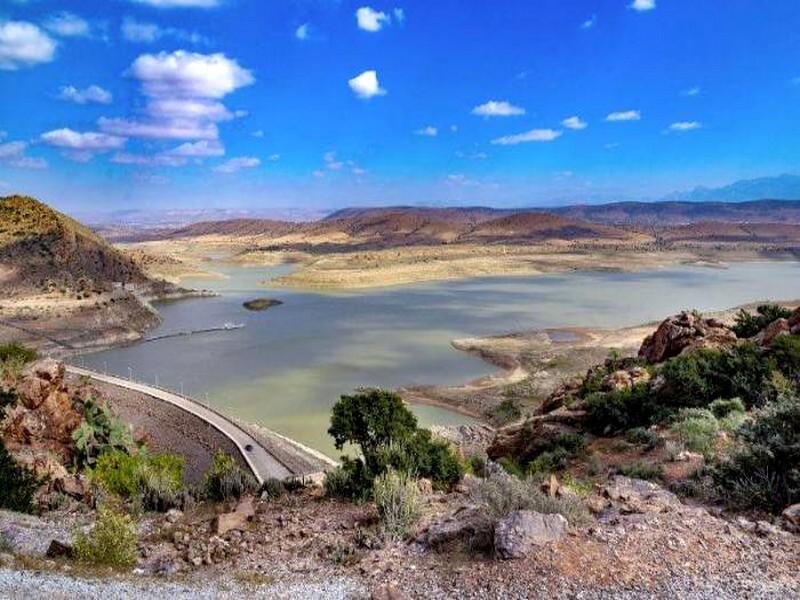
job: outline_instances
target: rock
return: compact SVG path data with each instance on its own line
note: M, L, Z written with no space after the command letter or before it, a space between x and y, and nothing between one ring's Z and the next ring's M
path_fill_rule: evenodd
M74 551L71 545L63 543L57 540L52 540L46 552L45 556L52 559L59 558L72 558Z
M699 313L685 311L677 315L668 318L661 323L655 332L647 337L642 344L639 351L639 356L651 364L659 363L687 351L699 348L725 348L734 345L737 341L736 335L726 326L715 318L703 318Z
M233 530L243 530L247 528L248 521L248 517L246 514L235 511L234 512L217 515L214 522L214 530L217 535L221 536Z
M768 537L776 535L782 533L779 529L770 523L766 521L757 521L755 528L755 533L763 537Z
M755 336L754 341L759 345L765 347L771 345L774 339L781 335L786 335L790 334L791 328L787 319L779 318L768 325L760 332Z
M433 486L431 480L426 478L422 478L418 480L417 485L419 492L424 495L429 495L433 493Z
M787 320L790 329L794 329L796 326L800 326L800 307L797 307Z
M785 522L791 526L794 530L800 530L800 503L788 506L782 513L782 516Z
M576 411L569 411L563 407L546 415L532 417L524 422L511 425L498 429L494 439L485 451L491 460L498 460L504 457L511 457L523 464L535 459L553 440L566 433L575 433L575 428L562 422L580 418Z
M659 513L668 512L678 508L682 505L676 495L651 482L616 475L610 484L604 485L603 492L606 497L619 505L622 512L635 513L655 512Z
M476 551L489 551L493 545L493 535L494 525L492 521L483 511L476 507L462 507L447 517L431 525L419 535L418 541L435 550L440 551L460 549L466 549Z
M403 592L395 585L390 583L379 586L373 590L370 596L371 600L406 600L410 598L408 595Z
M586 503L589 510L594 514L599 514L606 510L609 506L609 503L607 499L595 495L589 498Z
M174 508L167 511L166 516L166 521L170 523L175 523L180 520L183 516L183 512Z
M241 498L236 507L235 512L245 515L249 519L256 515L255 514L254 499L250 495L245 497Z
M529 556L538 547L562 538L567 534L568 522L561 514L543 514L531 511L523 510L510 513L498 522L494 534L494 545L496 553L503 559L517 559Z

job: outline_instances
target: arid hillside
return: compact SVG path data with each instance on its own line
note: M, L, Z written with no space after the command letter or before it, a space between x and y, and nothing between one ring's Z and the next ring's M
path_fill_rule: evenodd
M146 283L148 279L135 263L86 227L30 197L12 196L0 198L0 278L4 295L20 292L62 289L103 291L111 288L113 282L130 283Z

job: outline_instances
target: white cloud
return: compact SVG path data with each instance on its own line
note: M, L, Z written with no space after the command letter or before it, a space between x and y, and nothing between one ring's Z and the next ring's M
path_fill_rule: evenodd
M15 70L53 61L56 48L56 42L37 26L28 22L10 21L0 22L0 70Z
M114 163L124 165L159 167L180 167L186 165L188 161L186 157L167 154L147 155L124 153L117 153L110 159Z
M159 8L210 8L218 6L220 4L220 0L129 0L132 2L139 4L144 4Z
M699 129L703 127L702 123L695 121L683 121L679 122L676 122L669 125L669 131L680 132L684 132Z
M438 136L438 128L430 125L419 129L415 131L415 134L419 136L434 137Z
M253 137L258 138L264 138L265 136L265 132L262 130L257 130L252 133L252 135Z
M182 29L171 27L162 27L154 23L141 22L126 16L121 25L121 31L123 38L127 41L135 43L154 43L165 38L169 38L194 44L209 43L208 39L196 32L190 32Z
M394 18L397 23L400 24L404 23L406 18L404 10L401 8L394 8L393 11Z
M304 41L308 39L310 34L310 23L304 23L296 28L295 33L295 37L300 40Z
M597 15L592 15L590 18L582 22L581 27L581 29L587 30L593 28L597 23Z
M79 104L93 103L104 104L110 104L113 100L112 94L108 91L96 85L92 85L82 90L72 86L65 86L60 89L59 99L72 102Z
M683 91L682 94L683 95L688 97L692 97L700 95L702 89L698 86L694 86Z
M483 104L475 107L471 111L473 115L489 117L500 116L516 116L525 114L525 109L514 105L506 101L502 101L490 100Z
M280 160L281 156L280 154L276 153L269 155L268 160L271 162L276 162Z
M229 160L214 168L214 171L219 173L230 174L246 168L253 168L258 166L262 163L258 158L252 157L238 157Z
M217 139L219 134L217 126L213 123L205 123L187 120L177 121L156 121L144 122L121 118L103 118L98 121L99 126L104 132L129 137L137 137L155 139L183 139L188 140Z
M21 141L15 141L2 144L0 144L0 160L2 160L14 157L21 156L25 151L27 144Z
M336 171L341 170L343 166L343 162L339 161L336 156L335 152L329 151L324 154L323 160L327 169Z
M188 142L180 145L169 152L169 154L177 156L202 158L209 157L217 157L225 155L225 148L221 143L215 140L202 140L194 143Z
M65 10L48 18L44 23L44 27L56 35L63 37L88 37L90 34L90 27L88 22L82 18Z
M497 145L516 145L521 143L536 142L550 142L555 140L561 136L562 132L558 130L548 129L534 129L527 132L518 134L505 136L492 140L491 143Z
M0 144L0 162L16 168L39 169L44 169L48 167L47 162L43 159L26 156L25 154L28 144L22 141L14 141L3 144Z
M641 115L640 111L636 110L629 110L627 111L619 111L610 113L606 118L606 121L613 122L637 121L641 120Z
M68 128L62 128L44 133L40 136L41 140L49 145L72 150L100 152L121 148L127 140L123 137L94 132L89 132L81 133Z
M368 6L364 6L357 9L355 14L358 26L362 30L370 32L378 32L386 25L391 24L391 16L383 12L377 11Z
M244 111L230 112L219 100L242 87L250 85L255 81L250 71L241 67L236 61L228 58L223 54L201 54L180 50L171 53L143 54L136 59L128 71L129 75L139 80L142 86L142 93L149 99L144 110L146 119L102 118L97 122L103 131L117 135L158 139L208 140L218 138L219 132L216 123L248 114Z
M567 128L575 130L582 130L587 128L589 125L578 116L572 116L567 118L562 121L562 125Z
M241 67L235 60L229 59L223 54L219 53L207 55L180 50L170 53L162 52L156 55L146 54L139 56L131 66L130 73L142 83L144 93L149 96L216 98L221 98L238 89L252 84L255 80L250 71Z
M349 80L348 84L351 89L359 98L368 99L377 96L385 95L387 91L380 87L379 81L375 70L368 70Z
M48 164L45 159L27 156L23 156L12 160L9 163L12 167L36 170L48 169Z
M631 3L630 8L640 12L648 11L656 8L656 0L635 0Z

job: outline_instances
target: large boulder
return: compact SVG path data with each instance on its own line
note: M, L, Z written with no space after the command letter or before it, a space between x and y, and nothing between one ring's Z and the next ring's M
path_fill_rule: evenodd
M474 551L490 551L493 545L494 522L480 507L466 506L458 509L452 514L432 524L420 533L418 541L428 547L437 551L467 550Z
M672 316L664 320L653 334L649 335L642 344L639 351L639 356L651 364L659 363L688 351L700 348L726 348L736 344L737 340L735 333L722 322L713 318L704 318L699 314L695 312L684 311L678 315Z
M495 551L500 558L507 559L516 559L528 557L539 547L562 538L567 534L568 521L561 514L543 514L527 510L519 510L511 513L502 518L495 527L494 540Z
M800 532L800 503L788 506L782 513L782 516L789 529Z

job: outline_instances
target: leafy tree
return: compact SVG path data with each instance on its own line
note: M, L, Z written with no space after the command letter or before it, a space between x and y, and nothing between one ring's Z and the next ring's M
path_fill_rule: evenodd
M33 512L33 497L41 482L33 472L19 465L0 440L0 508L21 512Z
M771 345L771 355L778 369L787 377L800 384L800 336L792 335L782 335L775 338Z
M787 318L792 315L792 311L778 305L772 304L767 304L758 306L755 315L743 309L739 311L735 318L735 324L732 329L738 338L748 338L757 334L768 325L779 318Z

